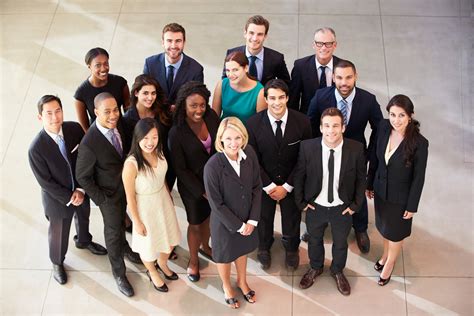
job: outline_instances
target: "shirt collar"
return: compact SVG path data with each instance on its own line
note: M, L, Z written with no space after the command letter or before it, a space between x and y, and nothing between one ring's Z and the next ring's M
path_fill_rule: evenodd
M322 138L321 143L323 150L324 150L328 151L332 149L337 153L341 151L342 151L342 147L344 142L344 138L339 145L334 148L331 148L326 145L323 140Z
M238 154L237 161L233 160L230 158L229 158L225 152L225 151L223 152L225 156L231 164L234 163L234 164L237 163L237 165L240 165L241 160L244 159L244 161L247 157L247 156L243 150L241 148L238 152Z
M328 67L331 71L332 73L333 69L333 58L331 58L331 60L326 64L328 65L323 65L319 63L319 60L318 62L316 55L315 57L316 65L316 69L319 69L320 66L324 66Z
M175 70L179 69L182 63L184 57L184 53L182 53L179 61L173 64L169 63L165 55L165 59L164 57L165 61L165 68L168 68L169 65L174 65L172 66L176 69Z
M259 53L255 55L259 60L263 61L264 53L264 47L262 47L262 49ZM247 47L246 46L245 53L248 58L253 55L249 52Z
M354 87L353 91L351 93L345 100L346 100L348 104L352 104L353 101L355 97L356 93L356 87ZM336 103L339 103L343 98L340 94L337 89L335 89L335 93Z
M270 113L271 112L267 110L267 114L271 125L276 124L274 123L278 120L277 119L273 117ZM285 126L288 118L288 109L286 109L285 113L281 119L279 120L282 121L283 126L284 124Z
M104 135L106 135L109 131L110 129L107 128L102 126L98 121L97 119L96 121L96 125L100 132Z
M45 131L56 143L57 141L57 137L60 136L64 139L63 131L62 130L62 125L58 134L57 134L50 132L45 129Z

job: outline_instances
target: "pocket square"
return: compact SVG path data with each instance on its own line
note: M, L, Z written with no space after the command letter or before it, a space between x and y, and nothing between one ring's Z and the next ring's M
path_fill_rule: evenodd
M302 140L298 140L298 141L291 143L288 144L288 146L294 145L300 143L301 141Z
M73 149L72 148L71 155L73 153L78 149L79 145L78 143Z

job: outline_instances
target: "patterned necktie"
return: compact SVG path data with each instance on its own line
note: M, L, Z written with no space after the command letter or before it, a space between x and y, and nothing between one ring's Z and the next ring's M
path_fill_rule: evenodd
M348 122L347 111L348 111L347 107L348 103L345 99L341 99L339 102L339 108L342 114L343 114L344 120L344 125L348 126Z
M115 129L110 129L109 132L111 136L112 143L116 150L122 158L123 151L122 148L120 144L120 142L115 132Z
M168 89L168 93L170 92L174 82L174 66L170 65L168 67L167 84Z
M282 122L281 120L277 120L276 123L277 125L275 134L278 147L280 147L282 142L283 137L282 128L281 129Z
M332 149L330 149L330 154L328 162L329 177L328 182L328 202L331 203L334 201L334 194L333 190L334 184L334 150Z
M67 151L65 142L62 136L58 135L56 139L59 149L64 159L66 160L68 167L70 175L70 177L72 185L72 190L74 190L74 180L70 163L67 155Z
M250 58L249 70L249 74L258 80L258 74L256 65L256 61L257 57L252 55L252 56L248 57Z
M319 89L328 87L327 86L326 72L325 74L325 72L326 66L320 66L321 72L321 74L319 82Z

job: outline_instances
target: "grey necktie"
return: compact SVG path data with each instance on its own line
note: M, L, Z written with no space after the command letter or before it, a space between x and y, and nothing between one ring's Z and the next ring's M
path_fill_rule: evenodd
M56 139L59 149L64 159L66 160L68 167L70 175L70 177L72 185L72 190L74 190L74 180L70 163L67 155L67 151L65 142L62 136L58 135Z

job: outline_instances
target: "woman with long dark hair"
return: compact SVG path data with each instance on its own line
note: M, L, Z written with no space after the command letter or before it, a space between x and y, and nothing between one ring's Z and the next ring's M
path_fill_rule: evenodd
M412 218L417 211L424 183L428 152L428 140L420 134L419 123L414 117L414 106L411 100L405 95L396 95L389 102L386 108L389 114L389 119L381 121L378 131L375 153L370 162L368 182L367 198L374 198L376 226L383 238L384 249L381 258L377 260L374 267L380 274L378 285L383 286L389 282L397 258L401 249L403 240L411 234Z
M147 270L147 275L157 291L165 292L169 290L160 276L156 268L162 271L167 280L178 280L177 274L169 269L167 263L169 255L174 246L178 245L180 241L180 233L174 206L169 190L165 182L165 176L167 168L167 163L162 151L163 142L159 135L159 126L154 118L144 118L138 122L134 129L133 138L129 155L124 164L122 176L127 199L127 204L133 221L132 244L132 249L139 254ZM159 265L154 267L157 260Z
M191 81L184 84L179 90L176 101L176 110L174 116L174 125L169 134L169 140L172 159L178 182L178 189L186 211L188 223L187 235L190 257L187 269L188 280L196 283L200 278L198 252L212 261L212 253L209 245L210 233L209 222L210 208L203 181L203 173L204 167L209 158L216 152L213 145L216 136L219 120L215 112L211 110L209 104L210 92L202 82Z

